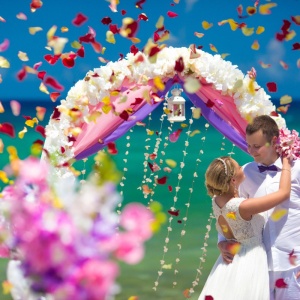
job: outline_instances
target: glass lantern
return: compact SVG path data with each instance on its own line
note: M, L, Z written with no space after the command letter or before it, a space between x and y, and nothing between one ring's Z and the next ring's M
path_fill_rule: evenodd
M186 120L185 115L185 101L186 101L181 95L181 94L183 90L181 89L176 88L172 90L171 91L172 96L168 98L167 96L166 99L168 104L167 108L170 113L168 115L168 119L169 121L178 122L182 122Z

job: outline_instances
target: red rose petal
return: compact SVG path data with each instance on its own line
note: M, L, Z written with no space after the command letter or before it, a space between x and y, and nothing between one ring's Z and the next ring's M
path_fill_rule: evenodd
M75 61L73 57L66 57L62 59L62 62L65 67L70 68L74 67L75 63Z
M48 76L45 81L45 84L50 86L54 89L62 91L63 89L64 91L64 87L56 80L52 77Z
M113 155L117 154L118 152L117 150L114 142L111 142L107 144L108 150L109 153Z
M37 125L35 129L35 131L39 133L45 138L46 138L45 129L43 126L39 125Z
M167 15L171 18L173 18L178 16L179 15L173 12L169 11L168 10Z
M37 73L37 77L42 80L43 80L46 74L46 71L41 71Z
M276 92L277 90L277 86L275 82L268 82L267 85L268 91L271 92Z
M2 133L14 138L15 136L15 131L13 126L9 123L0 123L0 133Z
M283 278L279 278L281 279L276 280L275 286L278 288L287 288L288 286L285 282Z
M298 43L294 43L293 46L292 50L300 50L300 43L296 42Z
M147 1L145 0L139 0L141 1L137 1L136 4L135 4L137 8L142 9L142 4L143 4Z
M76 51L78 52L76 52L78 56L83 58L85 53L84 51L84 47L82 45L81 48Z
M82 13L78 13L73 21L72 20L73 25L77 26L81 26L84 22L86 22L88 18L84 15Z
M159 184L163 185L164 184L166 183L167 179L167 178L165 175L164 177L156 179L156 183Z
M104 17L103 19L102 17L101 23L105 25L109 25L112 21L113 20L109 17Z
M173 216L179 216L179 214L180 210L172 211L173 210L168 210L168 213Z
M176 60L175 65L175 69L174 67L175 71L176 71L180 73L184 70L184 64L183 59L184 58L180 57Z
M27 72L24 66L17 74L18 81L19 80L21 81L25 79L27 75Z
M130 52L134 54L134 55L139 52L139 50L135 45L131 45L130 50Z
M60 94L59 92L53 92L51 93L50 94L50 98L52 102L56 102L57 98L61 95Z

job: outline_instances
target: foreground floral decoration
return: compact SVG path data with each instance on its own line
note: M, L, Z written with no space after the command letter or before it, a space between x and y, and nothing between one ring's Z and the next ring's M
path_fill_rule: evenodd
M291 157L295 160L300 158L300 142L299 133L295 130L290 130L286 128L284 128L279 130L279 137L277 141L277 151L280 155L284 155L290 157Z
M116 279L119 274L118 260L131 264L137 264L144 256L144 242L152 236L154 226L157 226L154 214L144 206L138 203L133 203L126 205L120 216L115 211L116 207L121 200L120 194L116 190L116 183L119 179L119 174L109 157L102 151L96 157L95 171L89 176L87 181L80 184L73 180L62 180L52 185L47 176L50 167L46 162L32 157L20 162L18 173L14 184L6 187L3 191L1 197L1 206L3 214L1 221L1 239L16 260L11 260L8 269L8 280L12 285L11 293L14 299L36 299L40 296L44 299L64 300L68 299L79 300L83 299L98 300L107 299L118 291Z
M196 48L192 44L191 48L179 48L167 47L157 50L153 56L140 52L127 54L126 58L115 62L110 62L106 65L88 72L85 78L77 82L69 91L67 96L56 109L49 123L46 127L46 138L45 147L52 158L55 165L64 165L74 159L74 151L72 147L76 138L80 133L84 124L95 121L99 115L111 111L116 103L110 102L111 97L119 93L124 85L133 87L138 86L145 86L151 82L153 93L164 88L164 82L176 76L183 78L187 76L185 83L185 89L192 93L199 89L199 79L213 85L211 86L222 95L232 97L239 113L245 120L249 120L258 115L272 115L280 128L285 128L285 120L279 115L274 113L276 109L269 97L255 80L256 73L252 71L245 75L231 62L223 60L220 55L212 55ZM59 168L55 170L60 178L66 176L64 168ZM119 103L127 99L118 99ZM94 111L96 106L99 111Z

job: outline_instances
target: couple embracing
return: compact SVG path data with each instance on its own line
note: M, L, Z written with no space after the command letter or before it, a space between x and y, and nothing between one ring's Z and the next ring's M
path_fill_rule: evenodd
M208 194L212 196L212 205L216 220L216 225L219 235L218 244L221 254L214 266L198 299L231 300L293 300L300 299L300 160L294 160L284 155L280 156L276 150L279 131L277 124L271 117L264 115L255 118L246 128L246 139L249 153L255 161L240 167L234 159L225 156L214 160L207 169L205 177Z

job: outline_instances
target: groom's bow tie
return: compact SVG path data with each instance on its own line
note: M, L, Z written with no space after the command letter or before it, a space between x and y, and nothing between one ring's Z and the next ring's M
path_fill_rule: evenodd
M277 167L274 165L267 166L259 165L258 164L259 171L262 172L267 171L265 170L274 171L278 171Z

